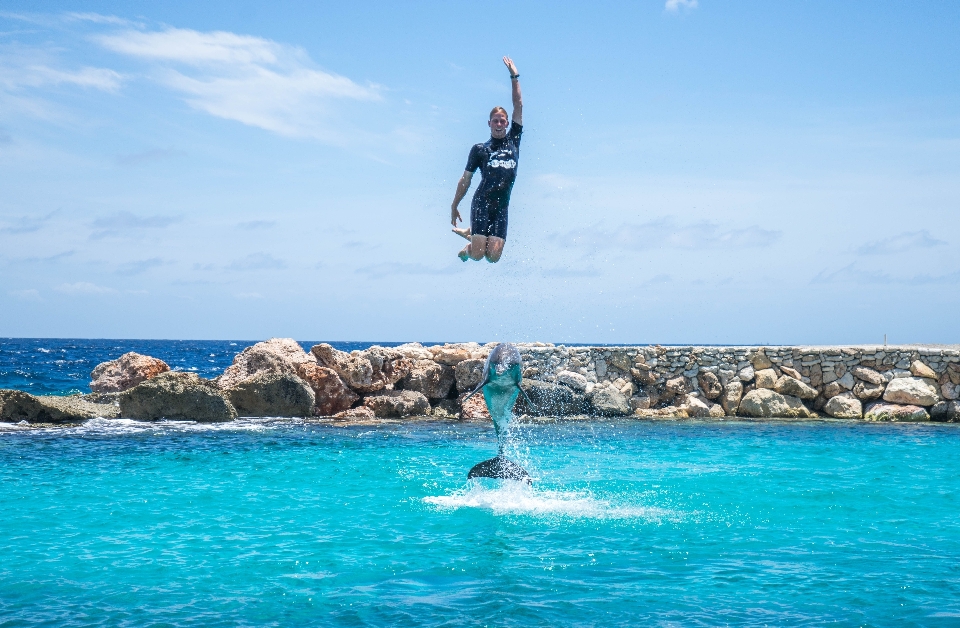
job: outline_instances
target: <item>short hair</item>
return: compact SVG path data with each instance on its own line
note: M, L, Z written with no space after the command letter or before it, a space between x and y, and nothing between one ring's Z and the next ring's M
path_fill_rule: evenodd
M496 113L501 112L505 115L504 116L509 118L509 116L504 108L500 106L497 106L492 109L489 116L488 120L492 118Z

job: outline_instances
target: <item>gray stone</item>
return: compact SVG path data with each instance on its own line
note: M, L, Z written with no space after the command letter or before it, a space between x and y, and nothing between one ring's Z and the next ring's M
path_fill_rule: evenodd
M403 389L419 392L428 398L435 399L446 398L454 385L455 377L454 367L437 363L430 360L422 360L414 363L405 377L401 380Z
M120 413L122 417L140 420L190 420L200 422L230 421L238 417L234 406L224 397L220 388L211 381L202 379L193 373L177 372L167 372L145 381L121 394L119 398Z
M744 382L748 382L752 381L755 377L755 369L751 366L747 366L739 370L738 375L739 379Z
M881 397L885 389L884 384L876 385L869 384L863 381L858 381L853 388L853 394L858 398L865 401L877 399Z
M955 385L948 381L941 384L941 393L944 399L950 401L957 400L960 396L960 386Z
M818 391L797 379L784 375L779 378L774 386L774 390L781 394L794 396L806 400L812 400L818 396Z
M933 380L915 377L903 377L892 380L887 386L882 400L893 403L926 406L931 406L940 400L936 384Z
M939 402L932 407L930 411L931 416L931 420L941 422L960 422L960 402L954 400L950 401L943 401Z
M814 416L812 412L807 409L799 398L791 396L782 395L770 389L758 388L747 393L741 401L738 410L738 415L747 417L764 418L806 418Z
M591 399L591 403L595 412L600 415L611 416L625 416L631 412L628 400L620 391L613 387L605 386L594 390Z
M683 403L678 406L681 410L685 411L689 417L701 418L704 417L710 417L710 407L716 404L709 404L695 395L687 395Z
M842 388L849 391L854 387L855 381L853 375L849 372L847 372L835 382L842 387Z
M706 398L712 400L717 398L721 395L723 388L718 377L713 372L701 371L697 377L700 387Z
M827 399L831 398L839 394L843 391L842 387L835 381L829 383L824 386L823 391L823 397Z
M119 416L119 408L113 404L93 403L82 398L78 395L68 396L35 396L25 392L13 390L0 390L0 421L6 422L51 423L80 423L93 418L115 418Z
M117 359L99 364L92 372L90 387L93 392L121 392L129 389L144 381L162 373L170 371L170 367L162 360L132 352L128 352Z
M314 414L315 394L311 386L298 376L290 374L258 373L225 390L224 394L236 410L238 416L251 417L306 417Z
M721 398L720 403L727 416L735 416L739 407L743 393L743 386L739 381L731 380L725 387Z
M861 366L856 366L852 370L854 377L870 384L877 385L882 385L886 383L883 377L875 370Z
M926 409L915 405L902 405L880 402L873 402L866 406L864 414L864 420L869 421L882 421L909 422L926 421L931 418Z
M919 360L915 360L911 364L909 369L912 375L916 377L930 379L937 379L936 373L927 365Z
M234 358L233 364L224 371L214 382L220 387L224 389L230 388L258 373L279 374L289 374L296 375L297 365L306 362L316 362L313 358L305 352L295 340L288 338L273 338L266 341L260 342L246 348Z
M756 371L756 387L766 389L774 389L778 378L774 370L769 368Z
M565 416L587 413L589 405L585 396L567 386L527 379L522 379L521 386L535 406L531 407L521 395L515 408L515 412L535 416Z
M485 361L478 359L469 359L461 361L457 364L454 370L457 391L461 393L467 392L471 392L481 383Z
M420 416L427 415L431 409L428 399L421 393L408 390L385 390L364 397L363 405L371 409L376 417L393 417Z
M556 378L558 382L580 392L582 392L586 390L588 382L587 378L581 374L570 371L561 371L557 373Z
M861 419L863 415L863 408L861 402L850 392L846 392L831 398L824 406L824 410L830 417L845 419Z

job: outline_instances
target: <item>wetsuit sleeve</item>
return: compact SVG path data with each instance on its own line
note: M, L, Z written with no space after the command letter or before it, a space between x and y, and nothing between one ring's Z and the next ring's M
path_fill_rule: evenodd
M480 145L473 145L469 154L465 170L471 172L475 172L482 164L482 153Z
M522 125L516 122L512 122L510 130L510 134L513 138L516 144L519 145L521 138L523 130Z

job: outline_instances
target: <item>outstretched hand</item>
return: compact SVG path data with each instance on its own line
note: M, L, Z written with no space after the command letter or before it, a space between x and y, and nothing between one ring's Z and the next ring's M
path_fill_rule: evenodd
M515 65L511 58L507 56L503 56L503 61L509 71L511 75L515 75L519 74Z

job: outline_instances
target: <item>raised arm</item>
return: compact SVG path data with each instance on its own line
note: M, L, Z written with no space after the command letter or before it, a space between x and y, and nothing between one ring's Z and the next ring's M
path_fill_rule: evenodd
M519 74L513 60L504 55L503 61L510 73L512 88L512 103L513 107L512 120L518 124L522 125L522 99L519 81Z

